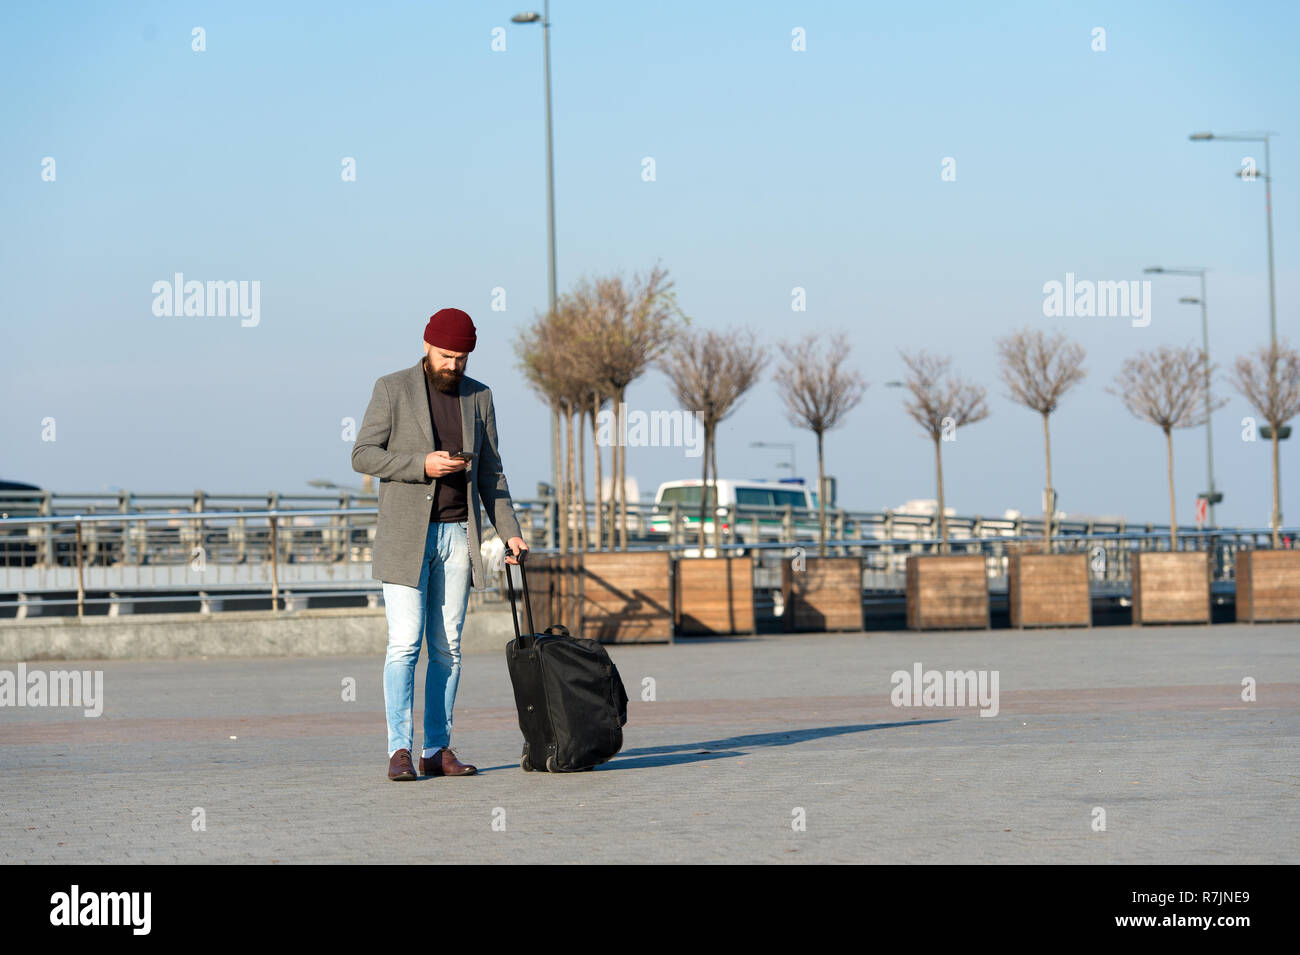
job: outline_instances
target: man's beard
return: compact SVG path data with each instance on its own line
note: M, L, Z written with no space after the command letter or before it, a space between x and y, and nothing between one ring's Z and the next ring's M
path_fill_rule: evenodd
M455 372L443 372L432 368L426 357L424 364L426 376L431 382L434 388L440 392L448 394L457 394L463 375Z

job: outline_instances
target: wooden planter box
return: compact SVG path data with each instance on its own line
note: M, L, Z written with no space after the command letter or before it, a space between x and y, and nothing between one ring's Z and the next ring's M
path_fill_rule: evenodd
M717 635L750 634L755 632L753 596L753 558L746 557L684 558L676 561L675 582L674 620L677 633L685 635Z
M862 599L862 559L855 557L804 557L802 569L795 569L792 559L783 562L784 623L786 632L860 631L865 630Z
M1134 624L1181 623L1209 623L1211 617L1210 572L1208 552L1137 552L1133 567L1133 587L1132 612Z
M1088 563L1088 555L1083 552L1062 554L1013 554L1008 557L1008 590L1010 621L1012 628L1036 627L1090 626L1092 621Z
M916 630L939 629L987 629L991 626L985 558L980 555L914 555L908 557L906 563L906 618L908 628Z
M1300 621L1300 550L1242 550L1236 554L1236 620L1246 622Z
M577 627L569 625L573 635L599 640L604 643L671 642L673 635L673 623L671 579L671 555L667 552L619 553L584 553L571 557L570 577L576 585L572 598L576 609Z

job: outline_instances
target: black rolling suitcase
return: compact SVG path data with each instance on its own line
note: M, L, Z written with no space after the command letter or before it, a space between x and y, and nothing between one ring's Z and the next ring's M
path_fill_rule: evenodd
M521 573L528 634L520 635L514 588L508 566L506 575L516 638L506 645L506 659L516 701L519 723L524 739L521 768L526 771L573 772L588 770L611 759L623 747L622 727L626 724L628 698L619 673L602 645L593 640L571 637L563 626L553 626L540 635L534 632L526 573L523 563L517 565Z

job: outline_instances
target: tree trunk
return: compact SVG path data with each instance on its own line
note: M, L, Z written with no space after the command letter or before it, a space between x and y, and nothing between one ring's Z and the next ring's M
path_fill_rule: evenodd
M716 515L717 507L720 501L717 488L718 474L716 455L717 439L716 422L713 427L707 450L711 461L710 467L714 489L714 509L715 513L714 524L715 555L721 555L721 551L717 549L722 542L720 524Z
M568 416L568 451L567 462L570 474L569 482L570 488L570 508L574 515L574 549L580 551L583 546L585 523L585 511L581 509L581 503L585 498L581 487L584 475L579 467L575 467L575 448L581 455L581 448L577 448L577 442L581 441L582 433L581 423L582 419L582 409L571 405ZM574 429L575 417L578 422L578 433L575 440Z
M1052 479L1049 417L1048 413L1043 413L1043 425L1045 445L1046 465L1047 512L1045 516L1045 526L1044 530L1046 546L1045 550L1050 554L1056 505Z
M937 435L934 439L936 458L937 499L938 515L940 534L940 542L939 553L944 554L948 553L948 531L946 521L944 491L941 458L941 440Z
M585 484L586 471L585 460L585 425L587 418L587 409L579 404L577 411L578 434L577 438L578 458L578 488L581 537L579 549L584 551L590 548L590 533L587 518Z
M627 551L627 513L626 490L626 446L620 434L618 461L617 497L619 502L618 521L618 537L620 550ZM618 398L620 410L623 405L625 392L621 389Z
M1283 423L1279 422L1271 423L1272 439L1272 457L1273 487L1271 523L1272 531L1272 545L1274 549L1280 548L1280 531L1281 517L1279 488L1280 484L1279 441L1278 432Z
M818 470L817 496L819 511L819 557L825 557L827 553L826 543L827 533L827 526L823 454L824 440L824 435L823 431L816 431L817 440Z
M570 420L568 405L562 402L560 406L560 484L559 488L560 512L560 554L567 554L573 545L569 527L572 523L568 516L573 506L569 500L569 480L568 453L565 453L564 438L568 437L568 451L573 452L573 433L563 423Z
M699 521L697 531L697 544L700 557L703 557L706 543L705 524L708 502L709 459L708 448L710 434L706 426L705 437L705 448L702 457L702 466L699 511Z
M616 393L611 396L612 410L613 414L611 434L610 478L611 484L609 493L607 530L608 536L608 550L612 551L616 549L617 506L617 479L619 455L621 443L620 396Z
M554 450L557 472L552 493L555 499L556 543L561 553L565 552L567 547L567 523L564 518L565 512L565 502L563 472L562 431L560 424L560 401L553 402Z
M1170 547L1171 551L1177 551L1177 536L1176 507L1174 485L1174 476L1172 442L1172 433L1171 429L1165 429L1167 444L1168 477L1170 500L1170 530L1171 540Z
M598 432L598 420L600 400L599 394L593 391L591 412L593 424L593 442L595 497L594 501L595 521L595 550L603 550L603 529L604 525L602 507L603 502L602 477L602 454Z

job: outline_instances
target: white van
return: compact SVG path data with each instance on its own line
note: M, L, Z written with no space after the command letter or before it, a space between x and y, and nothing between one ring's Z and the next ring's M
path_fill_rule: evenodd
M817 536L817 495L801 482L720 479L709 484L705 528L706 539L711 542L714 531L713 516L726 517L730 511L736 521L736 542L748 542L753 537L756 519L759 539L778 540L781 536L785 507L792 508L796 534L802 537ZM658 488L650 520L651 534L669 534L671 530L671 508L676 503L683 543L698 539L701 497L704 490L702 479L663 482ZM725 541L731 530L725 519L719 529ZM712 556L712 548L706 548L705 556ZM743 553L738 550L729 550L731 554Z

